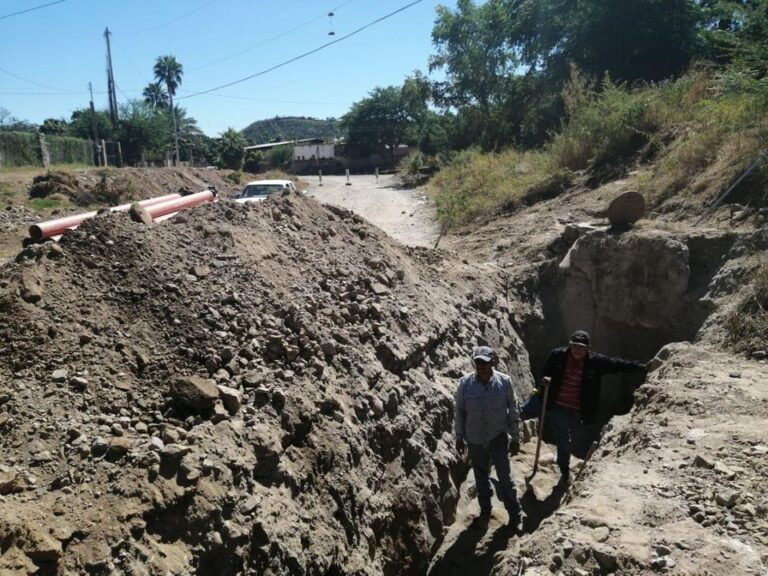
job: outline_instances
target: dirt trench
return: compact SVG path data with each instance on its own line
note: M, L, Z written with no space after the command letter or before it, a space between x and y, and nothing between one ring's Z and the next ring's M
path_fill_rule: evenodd
M652 229L643 229L619 232L590 226L569 225L558 238L546 247L548 259L512 280L511 298L521 303L524 310L511 320L528 350L533 377L539 380L548 352L556 347L566 345L571 333L579 328L590 332L593 352L647 362L668 343L695 340L705 321L715 309L715 303L709 294L712 283L738 238L735 234L672 234ZM632 407L633 391L642 380L642 374L604 376L597 424L577 442L576 453L583 456L603 425L614 415L627 413Z
M654 460L654 454L663 449L681 470L679 481L689 489L659 487L662 497L682 496L683 503L666 509L680 521L680 506L688 515L718 514L723 526L734 519L727 507L709 508L713 499L722 504L724 488L711 478L706 489L697 469L713 465L689 435L683 443L637 428L640 423L683 430L694 425L680 418L672 425L674 409L665 407L673 394L679 406L687 406L687 420L708 411L701 406L701 382L683 379L688 392L679 390L686 368L737 380L755 364L736 360L728 373L726 355L714 356L709 347L722 339L718 313L739 293L738 280L752 266L750 252L756 235L717 232L674 233L647 226L618 233L606 227L570 225L543 247L539 261L505 279L512 323L524 344L534 378L539 379L546 355L553 347L565 345L574 329L589 330L594 351L642 361L658 356L669 369L662 375L604 376L598 423L579 429L575 440L573 469L580 472L589 447L599 442L586 473L569 491L559 487L554 447L545 443L540 470L532 484L525 481L534 461L535 437L526 442L511 466L526 517L523 536L517 537L505 530L506 513L495 509L489 529L478 529L472 520L478 514L473 479L469 477L462 488L455 524L449 527L431 559L428 575L491 574L640 574L669 571L679 561L664 543L683 538L686 528L665 526L642 551L626 544L642 532L645 539L654 534L621 520L636 517L643 506L654 507L654 497L644 493L642 474L653 474L657 481L671 467L663 460ZM719 418L733 418L734 442L762 447L766 434L754 439L749 414L765 412L758 404L766 401L756 376L740 380L739 395ZM727 524L752 555L734 573L761 574L760 544L768 542L761 534L768 526L751 523L752 503L743 507L738 525ZM753 467L738 486L752 502L768 503L763 489L750 493L762 473ZM620 485L639 480L640 487L621 494L628 499L626 515L623 500L605 502L611 492L604 484L607 478ZM625 529L623 548L602 546L612 518ZM581 550L559 532L583 521L588 534L580 534ZM711 573L685 561L686 574ZM759 403L743 413L742 394ZM735 475L725 464L716 464L732 480ZM658 515L647 526L664 526ZM725 451L725 446L711 443L707 448ZM702 536L696 547L712 545ZM731 553L724 549L715 553L729 559ZM675 391L658 394L668 383ZM599 534L597 542L589 537L590 530ZM679 542L680 550L688 550L689 543ZM545 431L545 441L551 441L551 432ZM717 565L705 560L699 566Z
M0 452L0 573L44 574L305 575L491 574L507 565L517 570L525 540L497 533L504 516L494 516L491 532L478 537L467 524L474 506L467 464L458 459L452 447L452 399L457 378L471 368L467 353L479 343L496 346L521 398L526 397L550 347L564 343L572 329L588 327L598 351L646 360L668 342L702 336L717 304L716 284L723 294L736 289L719 277L739 239L726 235L677 235L642 228L622 234L571 226L542 247L538 263L512 275L499 266L473 263L452 252L402 246L352 212L288 194L254 206L222 202L182 214L164 225L146 227L118 214L97 218L57 243L29 247L0 273L0 330L6 362L0 367ZM524 499L531 539L541 531L552 545L559 542L552 529L570 509L551 488L556 480L551 450L545 448L542 472ZM647 438L610 423L604 436L618 457L634 456L624 445L645 449ZM519 478L530 469L533 443L528 441L512 467ZM628 411L631 396L606 397L607 416ZM643 415L658 410L659 394L644 396ZM586 554L595 566L601 551Z

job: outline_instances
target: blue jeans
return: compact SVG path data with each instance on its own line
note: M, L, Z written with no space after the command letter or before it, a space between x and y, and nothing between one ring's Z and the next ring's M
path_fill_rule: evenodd
M576 428L580 422L580 415L578 411L568 409L558 405L555 405L548 409L546 417L552 424L556 435L557 457L557 464L562 474L567 474L569 471L569 464L571 452L571 442Z
M495 468L498 477L497 496L504 504L508 512L513 515L518 515L520 511L520 505L517 497L515 484L511 476L510 464L507 452L508 448L507 432L503 432L491 440L487 446L468 443L468 450L475 478L481 511L488 513L491 509L491 497L493 493L489 476L491 462Z

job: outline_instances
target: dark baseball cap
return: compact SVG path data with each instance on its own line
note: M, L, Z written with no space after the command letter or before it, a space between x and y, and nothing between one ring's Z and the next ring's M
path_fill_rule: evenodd
M473 355L473 360L481 360L485 362L490 362L493 360L495 353L492 347L486 346L481 346L474 349Z
M586 331L582 330L577 330L573 332L570 338L570 342L586 346L590 345L590 336Z

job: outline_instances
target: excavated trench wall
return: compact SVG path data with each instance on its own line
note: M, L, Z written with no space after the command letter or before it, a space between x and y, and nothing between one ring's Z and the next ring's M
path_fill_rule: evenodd
M566 345L572 330L583 329L591 333L592 351L647 362L668 342L693 340L713 307L707 296L709 283L722 265L736 237L728 234L715 236L697 235L685 236L670 234L657 230L632 230L622 233L570 225L549 248L553 257L539 266L533 274L519 279L515 289L520 300L529 302L528 311L515 319L514 323L528 350L533 376L538 380L549 352L553 347ZM585 431L577 453L583 452L600 428L612 415L626 413L632 407L632 392L642 375L607 375L603 380L599 420L595 429Z

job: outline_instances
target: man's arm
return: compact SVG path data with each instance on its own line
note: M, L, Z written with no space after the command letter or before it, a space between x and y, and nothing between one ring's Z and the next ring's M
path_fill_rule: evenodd
M464 400L464 395L465 381L461 380L457 388L455 399L454 424L454 428L456 439L456 450L463 453L464 445L465 422L466 412Z
M542 372L542 376L552 378L557 370L558 363L556 357L556 348L549 353L544 365Z
M519 405L514 388L512 385L511 380L507 380L506 382L507 394L507 428L511 445L512 444L519 444L520 434L520 420Z
M622 373L644 373L648 371L645 363L639 362L618 357L611 357L593 353L592 358L599 372L603 374Z

